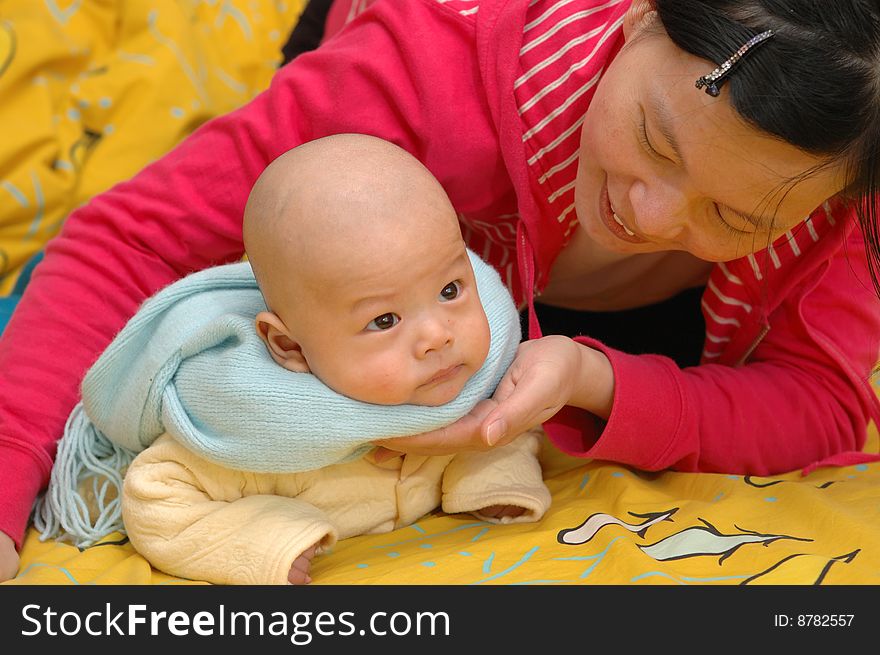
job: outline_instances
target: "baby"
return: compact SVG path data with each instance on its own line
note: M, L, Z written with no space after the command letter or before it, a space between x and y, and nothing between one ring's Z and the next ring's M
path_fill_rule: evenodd
M255 327L275 363L296 374L313 374L335 392L368 404L441 406L455 399L486 359L490 344L490 329L455 212L437 180L412 156L388 142L361 135L339 135L310 142L281 155L264 171L252 189L244 214L244 238L247 254L268 309L256 315ZM439 506L448 513L469 512L491 522L537 521L551 502L537 458L543 433L536 428L505 446L485 452L436 457L405 455L379 463L370 456L302 473L275 474L238 471L206 461L165 434L137 456L125 475L121 506L126 530L134 547L156 567L176 575L222 584L308 584L312 558L340 539L359 534L385 532L411 523ZM259 420L259 407L247 409Z

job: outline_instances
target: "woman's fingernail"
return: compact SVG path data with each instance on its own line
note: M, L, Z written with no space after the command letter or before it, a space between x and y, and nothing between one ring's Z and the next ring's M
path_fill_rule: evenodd
M487 443L492 446L499 441L504 435L506 427L503 419L497 419L488 426L486 436Z

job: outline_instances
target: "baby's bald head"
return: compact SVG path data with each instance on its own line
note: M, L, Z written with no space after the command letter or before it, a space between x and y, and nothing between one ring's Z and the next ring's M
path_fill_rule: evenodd
M485 360L489 345L489 329L455 211L440 184L420 162L397 146L373 137L345 134L312 141L279 156L260 176L249 197L244 216L244 243L269 311L259 312L254 322L274 361L293 372L311 372L336 392L370 403L438 405L451 401Z
M456 215L442 187L428 170L409 153L389 142L370 136L355 134L340 134L308 142L281 155L268 166L255 183L245 208L243 230L245 248L267 303L277 313L290 292L299 298L302 291L310 288L325 289L336 281L344 282L371 251L404 249L414 240L431 240L438 233L459 232Z

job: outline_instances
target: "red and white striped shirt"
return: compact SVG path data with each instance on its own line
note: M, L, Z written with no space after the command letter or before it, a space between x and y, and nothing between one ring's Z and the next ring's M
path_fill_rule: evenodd
M530 155L528 161L542 209L554 217L567 242L577 222L574 205L574 190L579 154L581 124L605 67L620 43L624 11L631 0L586 1L580 0L532 0L527 11L523 42L520 52L520 74L514 90L523 124L523 140ZM715 265L702 300L706 331L703 362L719 358L733 331L741 326L743 315L753 311L740 275L753 275L757 281L763 280L762 269L771 266L777 270L796 259L816 241L834 221L827 204L800 226L786 233L765 250L730 263Z

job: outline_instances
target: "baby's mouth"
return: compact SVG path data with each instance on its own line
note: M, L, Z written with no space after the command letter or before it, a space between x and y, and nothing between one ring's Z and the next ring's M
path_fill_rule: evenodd
M440 370L426 382L422 386L426 386L438 384L445 382L455 377L463 366L463 364L457 364Z

